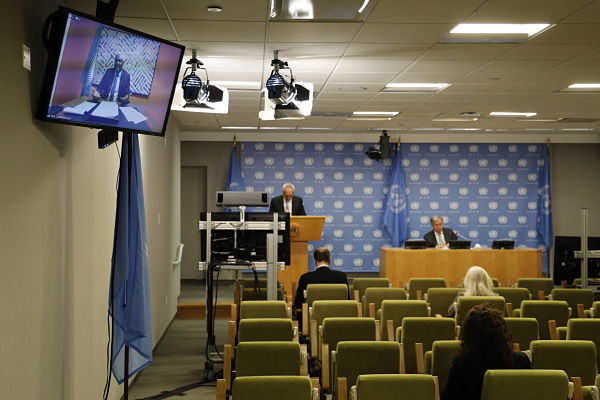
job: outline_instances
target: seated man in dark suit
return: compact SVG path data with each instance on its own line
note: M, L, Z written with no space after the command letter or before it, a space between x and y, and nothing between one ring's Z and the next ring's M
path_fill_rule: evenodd
M330 269L330 252L325 246L314 250L315 271L307 272L300 277L294 301L294 306L297 312L298 320L301 320L300 315L301 308L304 301L304 292L306 289L308 284L327 283L339 283L348 284L346 274L343 272Z
M448 248L448 244L450 240L457 240L458 238L456 233L451 229L443 227L443 220L441 216L433 216L430 220L433 230L429 232L424 235L424 239L428 247L443 248Z
M306 215L304 207L302 198L294 195L295 188L292 183L284 183L282 190L282 195L273 197L270 203L270 207L269 212L275 212L282 213L287 212L291 215L298 216L302 216Z
M118 53L115 55L113 68L110 68L106 70L98 86L91 89L92 101L99 102L102 100L114 101L121 105L125 105L129 103L130 87L130 76L128 72L123 69L124 63L125 61L122 55Z

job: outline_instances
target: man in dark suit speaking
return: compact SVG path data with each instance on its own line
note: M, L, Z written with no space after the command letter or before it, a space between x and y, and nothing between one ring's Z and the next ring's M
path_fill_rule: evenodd
M291 183L284 183L282 190L282 195L273 197L270 203L270 207L269 212L275 212L282 213L287 212L294 216L302 216L306 215L304 207L302 197L294 196L295 186Z
M449 240L457 240L457 234L452 230L448 228L443 228L443 220L441 216L433 216L430 220L433 230L429 232L424 235L424 239L428 247L443 248L448 248Z
M315 271L307 272L300 277L294 301L294 305L298 316L301 314L297 311L301 308L304 301L304 292L306 289L308 284L327 283L337 283L348 284L346 274L341 271L332 270L329 266L331 261L330 258L330 252L325 246L314 250Z

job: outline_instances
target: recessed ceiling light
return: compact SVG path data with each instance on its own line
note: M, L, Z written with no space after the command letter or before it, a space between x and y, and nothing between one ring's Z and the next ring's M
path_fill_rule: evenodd
M537 113L533 112L490 112L489 116L498 117L528 117L537 115Z
M222 129L228 129L245 130L256 130L257 128L258 127L242 126L223 126Z
M446 88L450 85L447 83L390 83L382 90L386 91L403 92L436 92Z
M353 115L362 116L368 116L366 115L375 116L394 116L398 114L399 112L378 111L356 111L352 113Z
M209 12L217 13L222 12L222 8L219 6L208 6L207 9L208 13Z
M527 34L528 36L532 36L545 29L551 25L549 24L492 24L494 23L487 24L465 23L463 24L459 24L449 32L452 34Z
M263 130L293 130L297 128L293 127L287 127L281 126L283 127L261 127L258 129Z

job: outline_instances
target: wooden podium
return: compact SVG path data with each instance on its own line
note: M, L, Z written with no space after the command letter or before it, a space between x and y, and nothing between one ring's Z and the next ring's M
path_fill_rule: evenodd
M301 275L308 272L308 241L317 241L321 240L322 233L325 220L325 216L291 216L290 219L290 261L291 265L286 266L285 270L278 271L278 279L283 282L285 291L287 295L292 297L292 301L294 294L292 289L296 287Z

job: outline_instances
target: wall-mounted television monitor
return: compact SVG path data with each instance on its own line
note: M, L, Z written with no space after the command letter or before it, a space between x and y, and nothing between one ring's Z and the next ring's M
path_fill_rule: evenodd
M57 11L49 17L49 32L45 32L47 39L48 60L36 116L40 120L104 129L108 128L123 131L164 136L179 69L184 51L183 46L116 24L103 22L96 18L60 6Z

